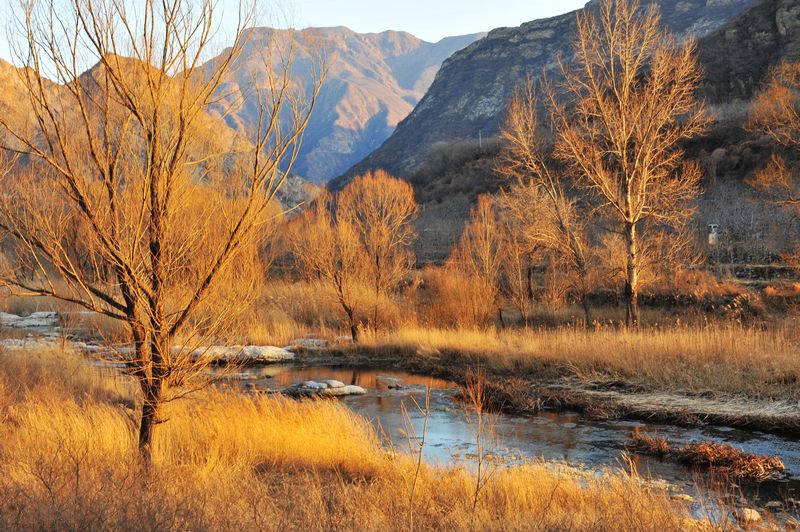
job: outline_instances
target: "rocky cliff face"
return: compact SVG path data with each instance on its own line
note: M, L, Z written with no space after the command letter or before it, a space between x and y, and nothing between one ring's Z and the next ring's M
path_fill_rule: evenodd
M399 124L392 136L378 149L330 185L334 188L341 186L354 174L372 168L384 168L400 176L409 177L423 162L431 146L438 142L469 138L490 137L497 134L506 103L517 85L528 73L537 76L545 69L552 69L559 54L568 56L575 26L575 12L557 17L530 22L517 28L501 28L490 32L487 37L456 53L443 64L428 92L409 116ZM730 20L751 4L753 0L642 0L644 6L656 3L660 9L664 23L677 35L683 37L704 37ZM594 9L598 1L593 0L584 9Z
M338 175L375 149L389 137L400 120L408 115L430 86L442 62L453 53L480 38L483 34L447 38L437 43L425 42L407 33L390 31L378 34L359 34L343 27L330 28L313 28L294 33L298 47L294 74L301 79L307 75L309 50L323 49L329 59L329 71L314 114L305 135L305 143L293 171L312 181L324 182ZM289 39L289 32L258 27L251 31L247 46L240 59L235 77L220 89L220 102L211 112L225 117L229 125L240 132L253 128L258 118L255 102L257 97L251 86L254 80L263 80L267 71L262 57L272 42ZM233 112L228 108L235 105Z
M713 103L725 103L737 100L746 100L751 97L771 66L782 60L800 61L800 0L762 0L701 41L698 45L700 60L705 69L706 79L705 96Z

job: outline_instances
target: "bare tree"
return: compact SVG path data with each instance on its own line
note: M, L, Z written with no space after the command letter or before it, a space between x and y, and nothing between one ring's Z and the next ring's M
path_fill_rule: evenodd
M412 186L407 182L393 177L384 171L378 170L354 178L337 197L337 220L351 226L357 234L366 258L364 268L373 292L372 328L377 330L379 326L378 308L382 298L386 298L410 272L416 260L409 247L416 238L413 223L418 211Z
M364 265L367 259L355 228L349 223L335 218L332 194L324 192L315 201L313 208L305 211L299 221L296 238L293 239L294 253L301 270L304 274L323 281L333 289L338 302L346 316L353 341L358 342L361 322L359 304L361 300L359 292L365 281Z
M495 309L503 327L502 300L500 287L503 259L505 251L502 225L493 198L488 195L480 195L477 204L471 211L471 216L459 242L454 249L450 259L454 262L461 271L467 274L475 285L479 286L483 293L482 304Z
M700 167L685 163L681 142L702 133L707 124L706 108L694 97L701 80L693 45L679 45L673 37L663 30L655 7L643 12L637 0L603 0L597 9L578 15L574 59L570 64L561 64L562 90L552 94L549 102L556 122L557 136L556 153L602 201L604 213L625 239L626 251L625 278L626 324L636 326L639 320L638 302L641 240L649 232L670 232L671 227L689 218L692 213L691 201L699 194Z
M529 324L531 306L533 299L533 292L531 284L531 271L534 265L532 260L534 252L524 234L513 220L505 219L502 225L503 248L505 252L502 258L501 269L504 293L507 299L512 306L517 309L526 328Z
M219 23L213 0L141 0L135 14L119 0L49 0L23 3L20 18L25 43L17 56L28 68L19 70L32 115L23 125L0 117L6 150L17 155L14 168L4 176L0 210L0 225L14 246L6 252L11 264L0 275L6 285L29 294L55 297L125 323L130 332L135 354L125 359L142 390L138 448L145 462L150 460L153 434L163 403L191 391L204 366L186 349L176 349L176 340L198 344L224 331L224 319L233 302L212 301L225 279L244 278L233 265L252 246L261 226L270 216L273 199L297 153L325 71L321 60L313 69L311 87L299 87L292 79L293 44L281 45L283 63L271 64L275 54L266 54L268 81L260 92L260 119L250 143L224 137L217 121L211 120L205 111L232 70L244 46L252 8L240 4L235 42L214 61L214 69L202 68ZM85 59L99 62L90 72L82 73ZM236 146L239 154L222 156ZM200 311L217 308L211 315Z
M749 129L765 133L782 147L794 155L800 151L800 63L782 63L772 70L762 91L757 94L750 116ZM766 193L772 202L787 209L796 216L800 215L800 182L790 163L781 154L775 154L766 167L758 171L750 181L754 187ZM797 261L800 257L793 257Z
M534 82L529 78L524 86L515 94L508 107L507 116L500 135L506 142L498 168L499 173L511 182L503 191L503 205L513 225L528 244L529 249L544 248L555 254L566 267L562 274L570 277L572 286L576 289L584 311L585 327L592 327L592 317L589 296L591 291L592 251L588 236L588 228L591 218L590 209L585 206L581 208L576 200L568 195L568 183L562 168L557 167L548 152L539 127L538 114L538 101Z

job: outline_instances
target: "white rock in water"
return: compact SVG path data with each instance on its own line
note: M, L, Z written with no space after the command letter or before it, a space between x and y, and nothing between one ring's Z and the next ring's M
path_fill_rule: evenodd
M757 510L749 508L745 508L737 512L737 519L742 523L753 523L760 522L762 518L760 514Z
M335 387L331 387L327 388L322 391L322 395L329 396L340 396L359 395L363 395L367 393L365 389L359 386L353 385L345 385L347 386Z
M339 381L331 380L322 382L308 381L290 387L285 390L285 394L296 396L328 396L333 397L337 396L362 395L368 393L365 389L359 386L347 385Z
M324 383L312 381L305 381L301 386L310 390L322 390L328 387L328 385Z
M55 328L58 324L58 313L51 311L44 311L42 312L36 312L24 317L12 314L0 312L0 325L13 328L27 329L36 328Z

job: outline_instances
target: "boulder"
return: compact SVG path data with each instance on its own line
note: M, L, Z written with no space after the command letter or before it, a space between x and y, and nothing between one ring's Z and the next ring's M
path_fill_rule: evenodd
M287 395L298 397L310 397L317 396L334 397L354 395L362 395L368 393L365 389L359 386L351 385L346 385L340 381L332 380L318 381L306 381L302 383L294 385L284 390Z

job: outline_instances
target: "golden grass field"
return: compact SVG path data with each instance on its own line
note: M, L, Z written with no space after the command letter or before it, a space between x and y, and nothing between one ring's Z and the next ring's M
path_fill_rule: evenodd
M432 352L441 354L442 363L463 366L481 365L499 373L532 374L542 378L576 378L582 381L619 380L652 391L728 394L767 400L774 399L797 400L800 396L800 325L796 317L786 316L763 322L701 317L687 318L654 309L643 311L644 325L636 331L610 325L599 325L592 331L568 322L569 309L565 308L550 314L559 317L554 324L533 327L457 326L421 321L426 312L424 302L407 295L381 309L386 325L377 331L365 328L359 350L386 357ZM262 286L254 304L238 319L232 343L282 346L305 336L332 339L348 334L335 298L329 291L315 283L275 280ZM126 334L120 324L102 316L82 316L72 321L72 326L111 342L124 342ZM22 314L44 309L75 310L46 298L6 298L0 305L6 311ZM620 309L601 308L595 314L613 322Z
M797 399L800 395L800 333L791 325L763 329L733 324L729 325L691 326L663 328L646 327L636 331L608 327L592 331L572 327L526 330L404 328L378 335L366 335L364 345L380 351L436 353L443 364L480 365L499 372L517 375L534 374L541 378L566 376L575 377L583 381L621 379L651 390L679 392L711 392L746 396L763 399Z
M416 467L414 457L383 449L369 423L334 401L306 402L242 394L232 390L208 390L190 399L170 404L165 417L169 420L156 429L153 467L146 472L137 460L133 408L135 404L131 383L104 370L95 369L74 353L53 350L41 352L7 351L0 357L0 529L193 529L206 530L267 529L464 530L473 529L526 530L548 529L665 530L708 529L727 525L724 515L701 521L689 518L685 507L662 492L621 474L587 476L534 463L496 470L475 498L475 474L468 468L439 468L422 465L411 499Z

